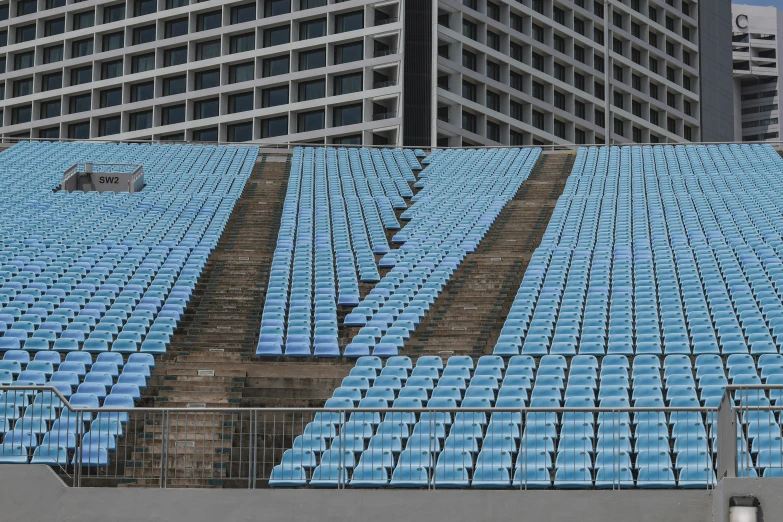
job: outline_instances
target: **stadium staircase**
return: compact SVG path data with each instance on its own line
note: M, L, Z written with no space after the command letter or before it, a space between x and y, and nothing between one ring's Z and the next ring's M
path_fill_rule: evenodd
M530 176L521 186L513 200L508 203L476 251L468 255L401 353L410 356L447 354L476 355L490 354L508 313L530 257L540 242L558 198L562 192L574 161L575 154L542 154Z
M235 208L221 241L211 256L166 356L153 373L145 406L164 407L227 407L243 405L243 394L247 386L255 384L258 380L248 376L249 363L256 346L268 272L275 245L288 177L288 159L284 156L262 155ZM230 461L235 424L221 417L202 416L196 431L192 427L194 419L182 417L181 431L175 418L167 435L170 458L169 466L178 470L182 476L171 487L204 486L203 476L216 478L213 485L222 485L220 478L229 468L213 469ZM126 484L144 486L157 481L162 460L154 452L160 449L163 432L159 416L147 420L125 470ZM184 432L186 424L190 425L190 432Z

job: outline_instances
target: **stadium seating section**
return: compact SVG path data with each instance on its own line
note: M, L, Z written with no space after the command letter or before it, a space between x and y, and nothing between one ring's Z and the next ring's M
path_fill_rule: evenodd
M717 406L727 384L783 383L783 312L780 289L783 279L782 159L770 146L583 147L541 242L530 263L493 352L474 361L470 356L404 358L383 341L395 310L371 325L377 330L357 336L379 356L363 356L326 404L333 408L392 408L400 412L356 412L345 418L338 412L317 414L272 472L272 486L353 487L480 487L639 488L706 487L715 484L714 457L717 443L714 416L695 411L591 413L518 412L474 413L471 408L576 407L634 408ZM782 453L779 421L771 411L754 411L739 419L737 437L741 475L781 476ZM487 154L449 151L431 155L424 173L454 169L470 156ZM774 390L770 395L752 394L744 399L756 405L779 403L783 395ZM463 412L418 414L407 410L424 406L460 408ZM367 320L380 315L367 307Z
M187 304L204 265L219 239L259 153L256 147L127 145L113 144L48 144L23 142L0 154L0 353L0 385L55 385L74 406L131 408L141 396L158 354L163 354ZM117 436L122 436L126 414L104 413L77 419L49 392L8 391L0 394L1 463L22 462L67 464L80 443L85 465L106 466ZM76 162L143 164L146 187L137 194L57 191L65 170Z

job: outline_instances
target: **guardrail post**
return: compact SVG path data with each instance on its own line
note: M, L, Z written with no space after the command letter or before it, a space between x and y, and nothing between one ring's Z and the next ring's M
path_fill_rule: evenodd
M736 477L737 461L737 442L736 415L733 402L731 398L732 389L727 389L724 393L717 414L717 439L718 443L717 460L717 479L719 480L724 477Z
M160 483L160 488L166 489L167 477L168 441L169 431L169 414L168 410L163 410L161 413L161 435L162 433L161 442L161 460Z

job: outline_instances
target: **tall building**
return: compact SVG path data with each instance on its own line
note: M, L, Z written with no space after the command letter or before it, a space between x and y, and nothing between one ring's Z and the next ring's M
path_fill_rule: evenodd
M83 138L302 142L428 146L565 143L714 141L732 139L734 134L729 37L731 30L729 0L424 0L86 0L13 0L0 6L0 81L4 95L0 105L3 135L36 138Z
M735 131L735 141L778 141L780 137L779 108L780 91L778 58L783 50L779 36L782 32L778 29L783 27L783 12L774 7L764 7L745 5L732 5L733 33L732 39L733 55Z

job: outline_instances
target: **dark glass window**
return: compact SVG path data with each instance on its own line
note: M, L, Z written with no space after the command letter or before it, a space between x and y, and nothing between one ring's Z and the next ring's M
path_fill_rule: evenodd
M467 68L476 72L477 68L477 58L475 54L467 50L463 50L462 57L462 65Z
M339 64L352 62L360 60L363 58L363 43L360 41L335 46L335 64Z
M474 83L463 80L462 85L462 97L475 102L477 99L477 87Z
M137 73L142 72L149 71L154 69L154 53L148 53L150 54L139 55L132 57L132 73Z
M264 30L264 47L269 47L289 43L290 39L290 26L288 25L272 28Z
M283 86L267 88L262 91L262 107L264 108L287 104L289 101L288 85Z
M334 77L334 95L343 95L362 91L362 73L354 73Z
M462 116L462 128L470 132L476 133L477 129L477 119L474 114L468 113L463 111Z
M325 36L326 34L326 18L320 18L318 19L301 22L299 26L299 40L303 40Z
M300 10L304 10L309 9L320 7L327 5L327 0L300 0Z
M100 102L101 108L103 108L120 105L122 104L122 88L121 87L117 88L114 88L101 91L100 96Z
M94 11L90 11L78 13L73 15L73 29L78 30L94 26Z
M176 76L165 78L163 80L163 95L166 96L172 95L181 94L186 92L186 84L187 84L185 74L180 76Z
M193 140L200 142L216 142L218 139L218 128L208 128L206 129L200 129L193 132Z
M243 112L253 110L253 91L229 95L228 98L228 112L231 113Z
M219 69L213 69L196 73L195 78L195 89L198 90L218 87L220 84L220 74Z
M153 114L151 110L144 111L130 114L130 121L129 130L132 131L147 129L152 127L152 118Z
M354 125L362 122L362 106L360 103L351 105L335 107L333 110L333 126L338 127L336 126Z
M59 127L49 127L51 128L41 129L38 132L39 138L46 139L59 139Z
M142 16L154 13L157 11L157 0L135 0L134 5L134 16Z
M0 47L6 47L8 38L8 34L7 30L3 30L5 31L0 31Z
M214 29L221 27L221 11L217 10L211 12L199 14L197 17L197 31L202 31Z
M24 42L34 40L36 36L36 24L34 23L29 25L21 26L16 28L16 38L17 42Z
M74 123L69 125L68 130L68 139L89 139L89 122L80 122L78 123Z
M91 55L93 52L93 39L91 36L90 38L76 41L72 42L72 57L81 57Z
M218 98L212 98L214 99L201 100L194 103L194 119L201 119L215 117L219 115L219 102Z
M267 77L285 74L289 73L289 56L287 55L272 58L268 58L263 61L263 77Z
M231 7L231 24L237 24L252 21L256 19L256 3L249 3L238 6Z
M351 135L349 136L344 136L332 139L334 144L345 145L361 145L361 141L362 139L361 135Z
M147 82L131 85L131 102L142 101L152 99L154 96L154 83L151 81Z
M59 89L62 87L62 73L58 72L42 75L41 80L41 90L44 91Z
M325 125L325 117L324 110L323 109L301 113L297 114L297 132L308 132L323 129Z
M281 116L279 117L269 118L262 120L262 138L267 138L281 136L288 134L288 121L287 116Z
M321 48L308 51L303 51L299 53L299 71L314 69L326 66L326 53L325 48Z
M29 52L21 53L14 55L14 66L15 70L19 70L29 68L34 66L34 50Z
M230 52L231 54L249 51L255 49L255 33L253 32L230 37Z
M125 18L125 4L124 3L104 7L104 23L110 23L120 21Z
M325 97L325 79L313 80L315 81L300 82L298 86L298 101L306 101Z
M103 63L101 66L101 79L107 79L119 77L123 75L123 59L119 59L108 62Z
M90 111L91 109L91 94L83 94L85 95L71 96L69 102L69 110L71 114Z
M6 3L2 5L0 5L0 20L7 20L9 17L9 5L10 4Z
M133 29L133 45L137 45L152 42L156 40L156 28L154 24L151 25L140 27Z
M202 60L220 57L221 53L220 48L220 40L214 40L212 41L204 42L197 44L196 49L196 60Z
M13 82L13 97L17 97L29 95L33 93L33 78L23 79L17 80Z
M124 46L124 33L122 31L115 33L107 34L103 36L103 45L102 47L103 51L110 51L123 48Z
M99 119L99 127L98 131L100 136L105 136L115 134L119 134L121 131L121 116L112 116L108 117Z
M162 124L167 125L185 122L186 116L186 104L181 104L172 106L164 107L162 111Z
M229 66L229 83L231 84L253 80L254 78L254 66L253 62L248 62L235 65Z
M169 49L164 50L164 67L168 67L182 64L187 63L187 46L182 46L184 47L180 47Z
M92 80L92 69L91 65L86 67L77 68L71 70L71 85L78 85L91 82Z
M31 121L32 111L32 105L24 105L26 106L16 107L12 109L12 119L11 124L17 124L26 123Z
M336 32L339 33L362 29L363 27L363 12L362 10L351 12L335 16L336 26Z
M266 0L265 5L264 13L266 17L275 16L290 13L291 11L291 0Z
M35 13L37 10L37 0L20 0L17 4L17 16L23 16Z
M189 5L189 0L166 0L166 9L172 9L182 7Z
M188 34L188 20L187 16L182 18L166 21L165 26L164 37L169 38L181 36Z
M241 142L253 140L252 133L252 122L244 122L227 126L227 138L229 142Z

